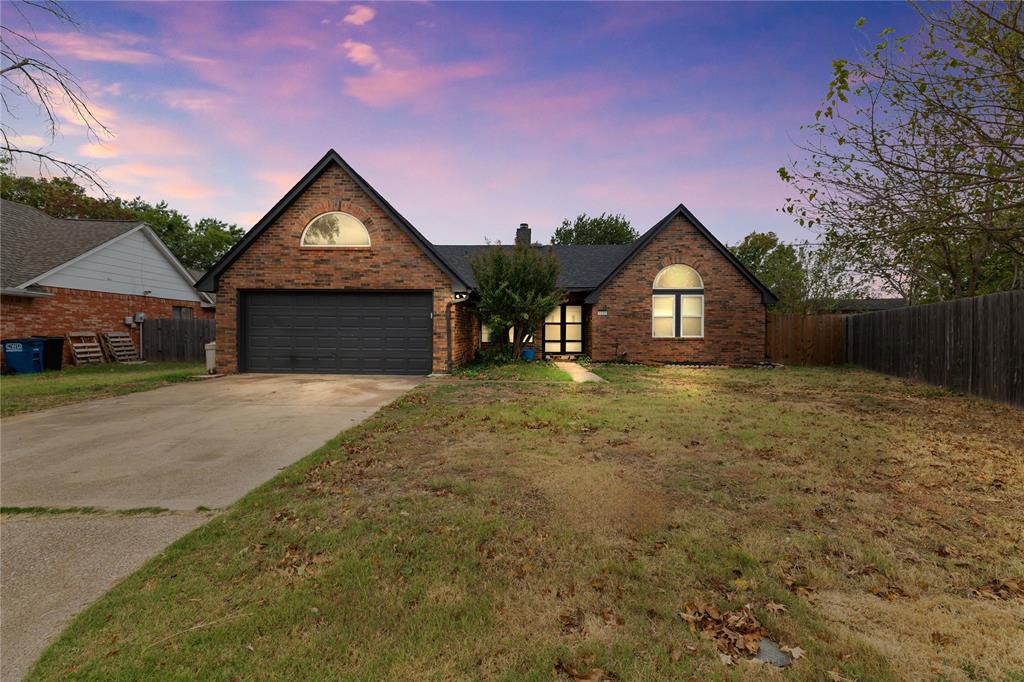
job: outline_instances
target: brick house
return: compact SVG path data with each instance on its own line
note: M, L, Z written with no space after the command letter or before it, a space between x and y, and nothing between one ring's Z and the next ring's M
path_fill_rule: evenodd
M332 149L196 285L200 291L217 294L217 367L221 372L424 373L447 371L472 359L489 336L474 310L472 258L487 245L433 245ZM589 355L596 360L627 359L632 361L755 364L765 360L765 311L777 299L681 204L632 244L608 246L536 246L552 251L561 264L559 285L566 293L565 303L551 313L534 336L534 346L545 356ZM530 242L530 228L521 224L515 239Z
M32 207L0 199L0 339L41 335L60 336L73 331L130 331L138 346L138 326L125 320L142 312L149 318L213 318L212 297L194 290L195 280L146 224L135 221L57 219ZM70 347L65 347L65 360L70 361Z

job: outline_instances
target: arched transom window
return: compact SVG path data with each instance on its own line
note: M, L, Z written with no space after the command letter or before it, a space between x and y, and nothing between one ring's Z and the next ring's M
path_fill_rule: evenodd
M652 336L656 338L702 338L704 334L704 286L702 278L693 268L679 263L662 269L654 279L652 299Z
M300 242L301 246L318 247L370 247L370 238L368 232L362 222L350 214L336 211L322 214L314 218L303 231Z

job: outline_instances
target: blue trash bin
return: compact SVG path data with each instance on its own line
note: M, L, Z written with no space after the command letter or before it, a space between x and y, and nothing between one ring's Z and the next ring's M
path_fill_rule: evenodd
M536 359L536 353L535 349L531 348L526 348L521 351L521 356L524 361L531 362Z
M43 371L43 356L44 340L28 338L3 339L2 344L8 371L17 374L35 373Z

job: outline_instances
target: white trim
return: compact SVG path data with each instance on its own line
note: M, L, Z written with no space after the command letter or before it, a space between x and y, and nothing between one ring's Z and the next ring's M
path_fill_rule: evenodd
M4 288L0 289L0 295L17 297L34 298L51 297L55 295L50 292L17 288Z
M691 339L704 337L704 295L688 294L680 294L680 334L679 338ZM686 298L699 298L701 306L700 317L700 335L686 335L682 333L684 319L693 319L697 316L687 316L682 314L683 305L682 302Z
M55 273L105 248L109 245L119 241L134 233L139 231L148 226L143 223L138 223L135 227L82 253L75 257L47 271L20 285L18 288L22 288L30 286Z
M300 236L300 248L323 249L367 249L372 247L372 241L369 232L364 223L353 215L343 211L337 210L322 212L309 221L303 230ZM338 214L352 219L362 228L366 236L366 244L305 244L305 238L306 234L311 225L317 220L324 216Z
M675 338L676 319L675 310L675 300L676 296L673 294L655 294L652 294L651 326L652 338ZM654 311L654 298L667 298L672 302L671 313L671 318L663 315L659 316L655 316ZM655 331L655 319L672 319L672 324L671 333L668 335L658 335Z

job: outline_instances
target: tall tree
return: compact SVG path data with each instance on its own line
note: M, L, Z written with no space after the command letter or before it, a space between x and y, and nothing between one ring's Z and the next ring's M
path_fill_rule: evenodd
M572 222L567 218L563 220L562 225L555 230L551 240L551 244L576 245L628 244L640 236L623 215L603 213L599 216L591 217L582 212Z
M881 32L875 45L856 62L834 61L834 76L825 99L799 148L803 157L778 171L798 192L783 208L805 226L818 230L829 248L845 255L852 266L914 302L943 299L1024 286L1024 27L1021 2L967 2L918 7L925 26L918 35L894 37L890 28Z
M508 330L512 329L511 359L519 358L526 338L536 330L551 310L562 303L565 293L556 287L560 268L558 261L551 252L523 244L518 244L512 249L494 246L472 260L472 266L477 285L479 300L477 307L483 323L491 329L493 339L501 348L505 347Z
M778 312L826 312L834 308L839 300L862 296L866 288L861 277L847 271L844 264L830 250L806 243L794 245L782 243L774 232L754 232L747 235L741 243L730 248L734 255L780 298L772 309Z
M127 201L116 197L97 198L88 195L83 187L69 177L46 178L16 176L9 173L4 165L0 164L0 197L37 208L55 217L79 219L137 220L148 224L182 263L190 268L204 270L210 267L244 235L244 231L236 225L212 218L204 218L193 224L189 217L170 207L163 201L152 204L138 197Z
M53 142L60 129L60 111L65 112L83 126L90 137L97 140L109 137L110 131L98 120L89 104L88 97L71 72L40 44L33 28L32 19L55 19L77 29L77 22L65 4L51 0L26 0L15 2L4 2L5 13L19 15L24 21L25 29L12 28L9 15L0 24L0 102L4 114L0 119L0 160L33 162L42 175L52 171L76 179L105 192L105 187L94 169L87 164L61 157L47 148L46 141L34 135L20 135L13 124L26 109L39 109L47 122L49 144Z

